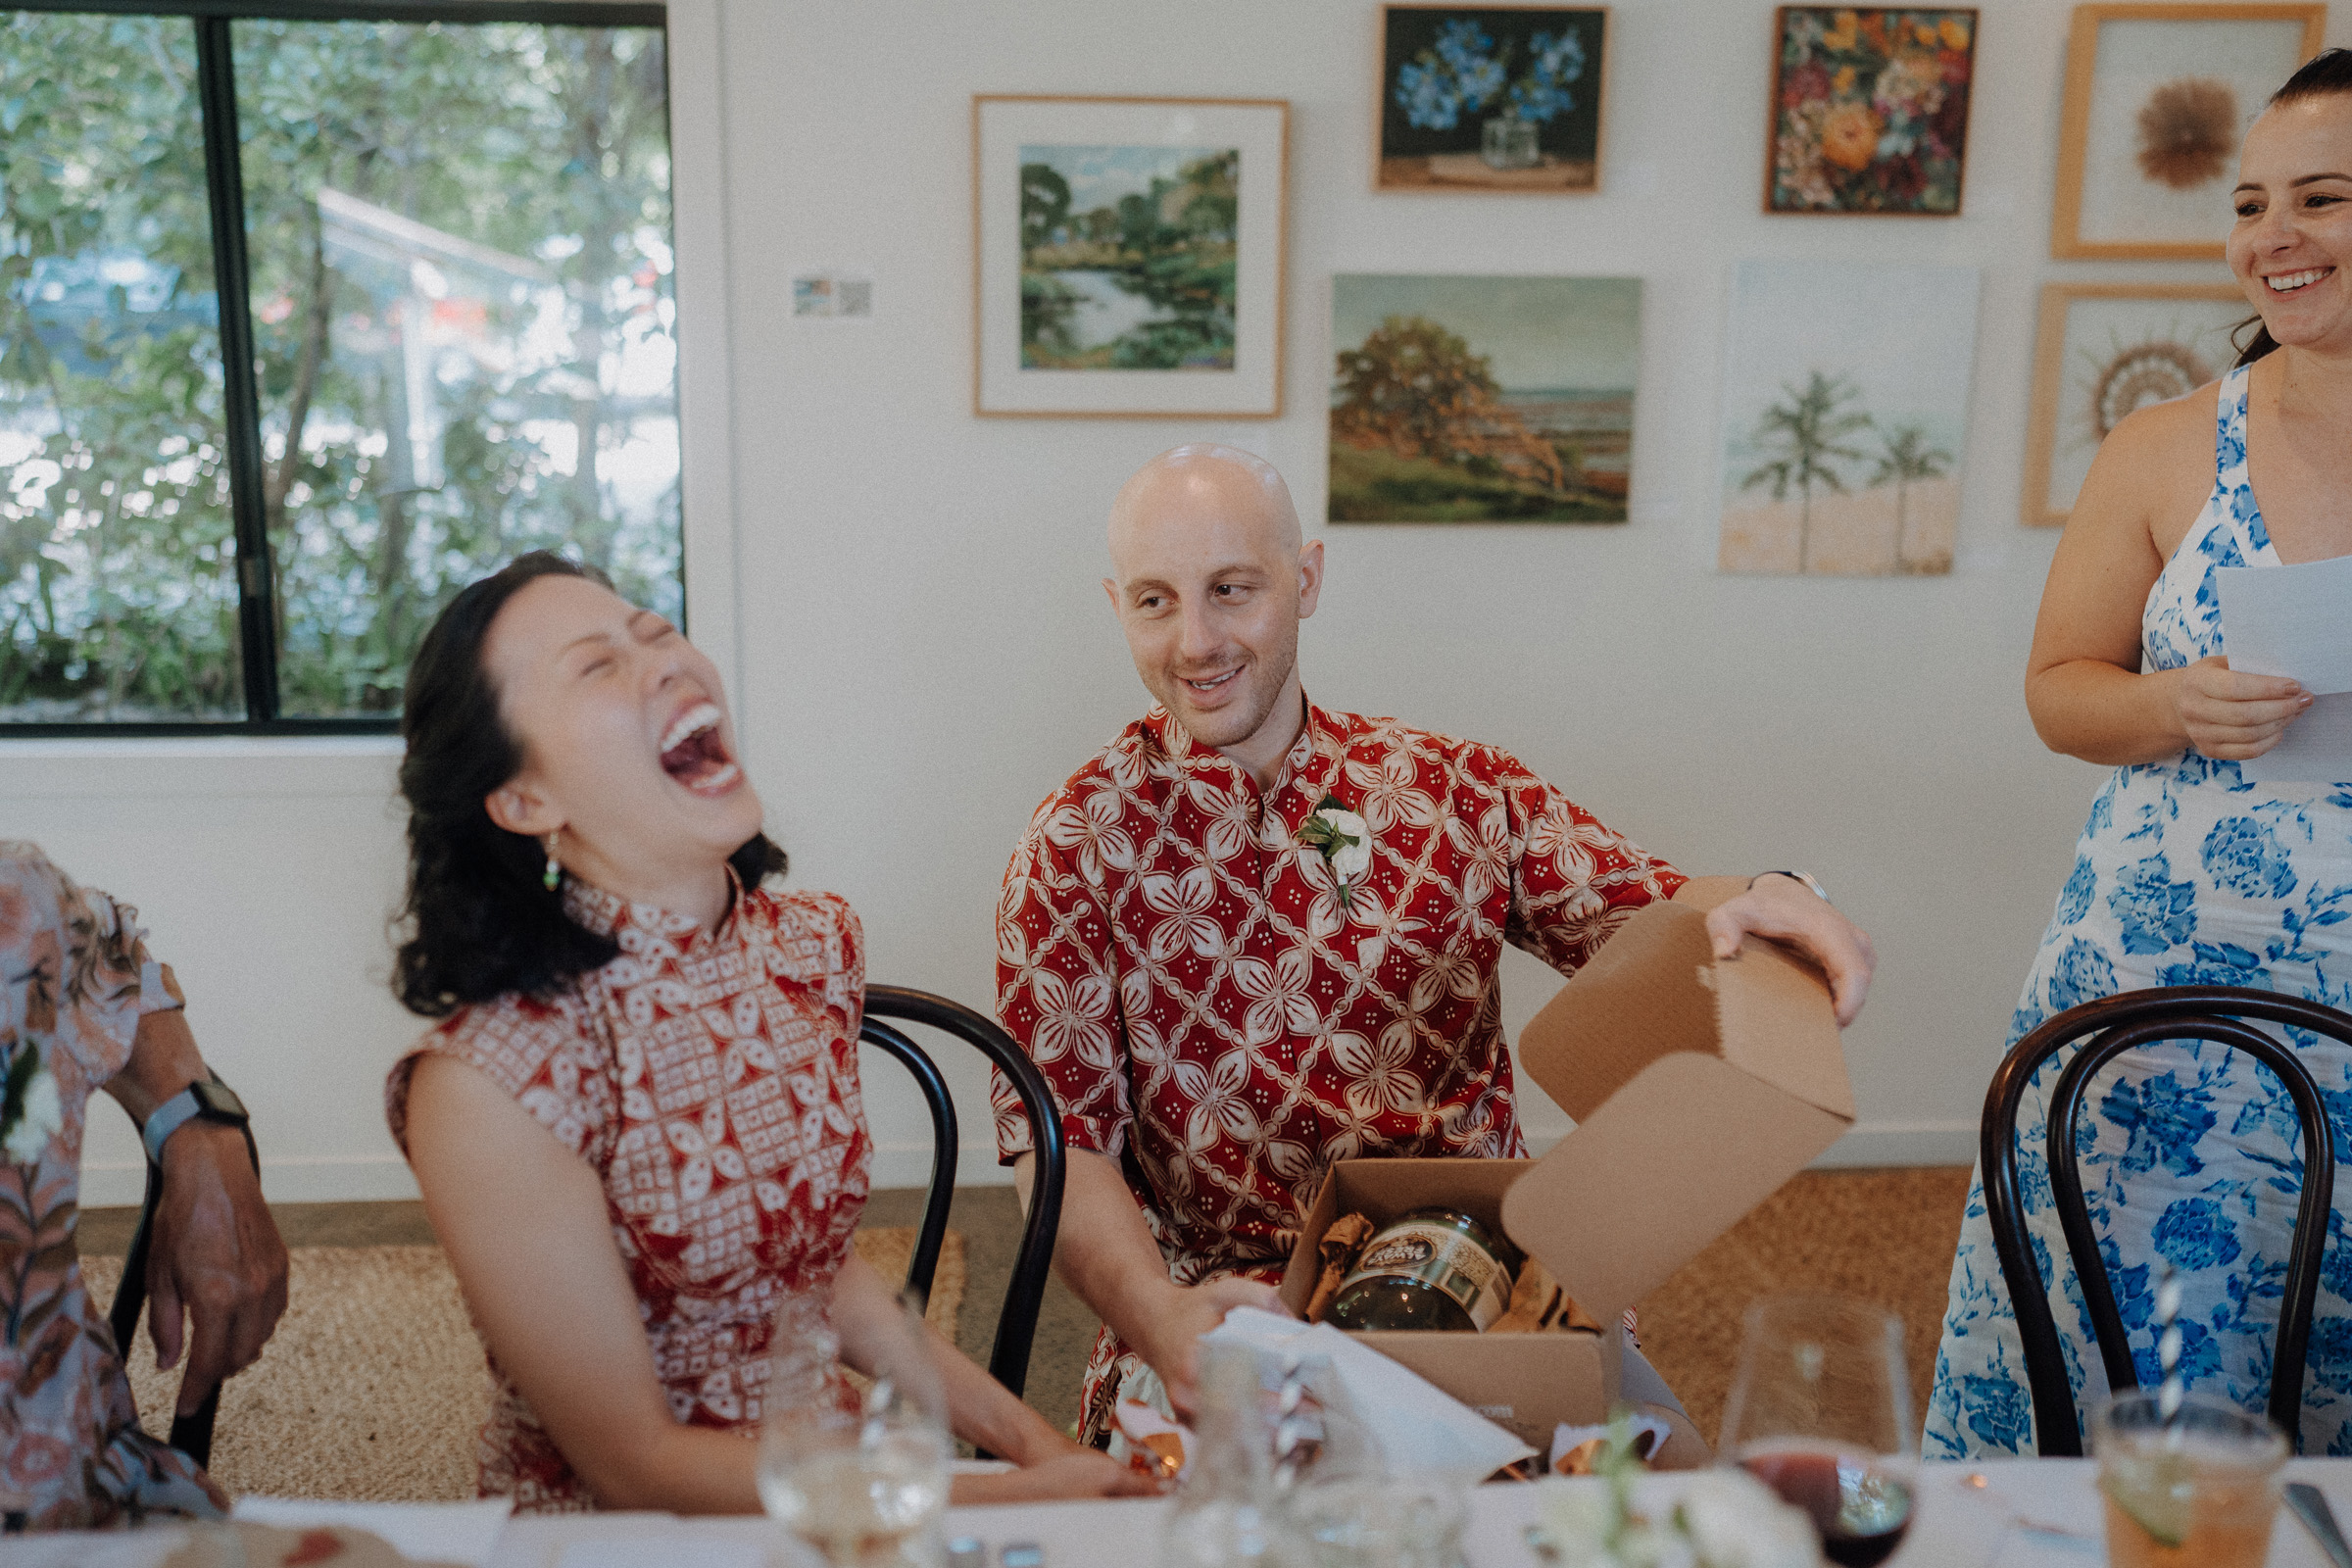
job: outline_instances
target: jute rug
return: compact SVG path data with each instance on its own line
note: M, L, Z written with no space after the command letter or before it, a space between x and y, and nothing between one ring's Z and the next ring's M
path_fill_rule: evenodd
M300 1247L291 1250L289 1307L259 1362L229 1382L221 1398L211 1472L226 1491L355 1500L456 1499L474 1495L473 1441L486 1411L491 1386L453 1273L436 1246ZM129 1359L134 1395L149 1431L167 1429L179 1374L156 1372L152 1345L143 1324ZM927 1317L953 1340L965 1287L964 1239L953 1229L946 1235ZM910 1228L876 1228L856 1233L857 1250L886 1280L904 1279L915 1234ZM94 1256L81 1264L93 1300L110 1303L122 1269L120 1257Z
M1877 1302L1901 1315L1914 1397L1913 1428L1923 1421L1970 1172L1966 1167L1814 1171L1799 1175L1639 1304L1643 1350L1684 1401L1703 1436L1714 1443L1736 1367L1745 1308L1759 1296L1832 1293Z

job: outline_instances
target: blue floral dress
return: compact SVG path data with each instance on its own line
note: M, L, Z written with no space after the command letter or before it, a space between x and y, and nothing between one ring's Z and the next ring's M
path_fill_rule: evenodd
M2066 1007L2117 993L2154 986L2212 983L2270 988L2352 1011L2352 785L2261 785L2242 780L2238 765L2187 752L2171 760L2120 767L2099 792L2009 1031L2010 1044ZM2182 1364L2193 1388L2258 1410L2264 1405L2300 1170L2299 1131L2286 1094L2264 1069L2221 1046L2181 1041L2125 1054L2090 1086L2081 1147L2083 1186L2143 1384L2156 1380L2150 1310L2159 1258L2179 1269L2184 1286ZM1984 1211L1981 1169L1971 1191L1953 1268L1923 1453L1947 1458L2035 1451L2021 1344ZM2226 375L2218 394L2217 484L2150 593L2143 613L2143 668L2177 668L2223 651L2214 569L2278 564L2248 479L2245 442L2248 369ZM2306 1379L2302 1440L2306 1451L2352 1455L2352 1243L2344 1233L2352 1177L2340 1172ZM2082 1411L2107 1393L2104 1369L2048 1191L2043 1111L2059 1063L2047 1065L2021 1108L2021 1186L2034 1250L2046 1280L2058 1268L2054 1315ZM2352 1159L2352 1052L2300 1031L2288 1031L2327 1098L2341 1159Z

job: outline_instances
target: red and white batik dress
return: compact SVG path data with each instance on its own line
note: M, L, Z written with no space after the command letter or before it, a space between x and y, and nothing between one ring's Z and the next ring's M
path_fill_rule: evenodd
M655 1371L680 1423L758 1433L771 1326L785 1298L826 1291L845 1260L867 1195L871 1144L859 1097L857 1046L865 979L861 930L849 906L835 895L740 891L721 930L567 880L564 909L578 924L614 939L620 954L546 1001L513 995L464 1009L437 1027L393 1071L387 1089L389 1121L404 1150L407 1089L416 1055L436 1052L484 1071L602 1176L612 1231L637 1296ZM513 1496L522 1511L593 1507L593 1497L492 1356L497 1394L478 1447L480 1493Z

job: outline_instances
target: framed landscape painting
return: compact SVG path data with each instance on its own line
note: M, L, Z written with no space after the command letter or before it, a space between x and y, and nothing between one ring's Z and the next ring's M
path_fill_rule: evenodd
M2230 200L2244 129L2276 89L2323 45L2324 4L2095 4L2076 6L2070 37L2051 244L2057 258L2219 259L2233 219Z
M1343 274L1333 279L1333 340L1336 350L1330 411L1329 519L1335 522L1624 522L1627 516L1636 378L1640 355L1641 279L1622 277Z
M1960 212L1978 17L1976 9L1783 6L1776 13L1775 77L1766 146L1764 208L1767 213L1955 216Z
M1279 413L1288 136L1287 101L976 96L974 100L975 414L1002 416L1277 416Z
M2254 313L2235 284L2052 284L2042 290L2020 520L2031 526L2059 526L2067 521L2098 447L2118 422L2139 408L2186 395L2223 374L2236 360L2232 332Z
M1735 269L1724 389L1719 567L1735 574L1924 575L1949 573L1954 558L1981 277L1977 268L1748 260Z
M1598 189L1608 11L1606 7L1387 5L1383 9L1375 189L1388 190L1550 193L1592 193Z

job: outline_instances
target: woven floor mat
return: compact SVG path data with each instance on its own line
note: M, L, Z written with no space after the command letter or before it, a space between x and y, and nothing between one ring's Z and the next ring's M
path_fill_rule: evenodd
M453 1273L438 1247L296 1248L291 1252L289 1307L260 1361L226 1385L217 1427L212 1474L229 1492L362 1500L465 1498L474 1494L473 1443L487 1407L491 1385ZM152 1346L143 1325L130 1357L136 1401L151 1432L167 1428L178 1375L156 1372ZM952 1340L965 1288L963 1238L951 1229L944 1242L928 1316ZM877 1228L857 1233L858 1251L887 1279L903 1279L914 1240L910 1228ZM93 1300L111 1303L122 1264L118 1257L88 1257L82 1266Z

